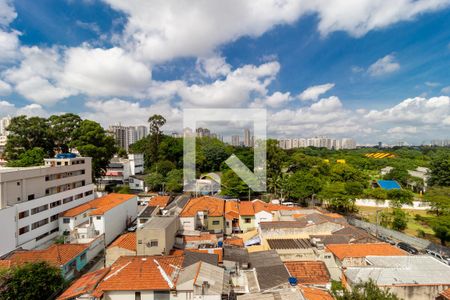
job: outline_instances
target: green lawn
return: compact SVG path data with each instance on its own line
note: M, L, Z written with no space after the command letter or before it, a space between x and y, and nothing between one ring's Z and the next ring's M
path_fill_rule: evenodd
M418 237L418 230L423 230L425 233L425 238L430 240L434 242L438 241L433 235L434 233L432 229L428 226L419 221L416 221L414 218L416 214L420 215L420 216L428 218L432 216L426 212L428 211L420 210L416 210L404 209L408 216L408 220L407 227L404 232L405 233L412 236ZM367 220L372 223L376 223L376 211L380 209L376 207L365 207L359 206L358 209L359 210L358 214ZM388 208L384 208L382 211L388 212L392 209Z

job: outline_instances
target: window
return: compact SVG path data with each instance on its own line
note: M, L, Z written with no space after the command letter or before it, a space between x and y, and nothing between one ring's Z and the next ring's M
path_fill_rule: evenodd
M151 240L150 243L150 247L158 247L158 240Z
M48 205L47 204L31 209L31 215L33 215L39 213L43 211L48 210Z
M50 221L52 222L58 220L58 214L54 214L56 215L51 216Z
M17 186L20 186L20 181L18 181L17 184Z
M135 300L141 300L141 292L135 292Z
M33 194L29 195L28 196L28 201L33 200L35 199L35 195Z
M26 226L19 229L19 235L21 235L27 233L29 230L29 226Z
M142 244L142 240L138 240L138 244Z
M97 216L96 218L97 220L101 220L101 216Z
M17 201L21 201L21 198L19 197L18 196Z
M44 238L49 235L49 232L45 232L44 234L40 235L37 237L36 236L36 241L40 241L39 240Z
M50 180L50 176L46 175L48 176L45 176L45 181L49 181Z
M145 223L150 219L146 218L140 218L140 224L143 224Z
M218 221L212 221L212 225L218 225L221 223Z
M59 227L57 227L53 229L50 231L50 234L54 233L59 231Z
M85 197L93 194L93 191L87 191L86 193L85 191L85 195L84 193Z
M249 224L247 223L251 223L251 218L246 218L244 219L245 223Z
M50 189L46 189L45 191L46 195L49 195L50 193Z
M84 213L83 216L83 218L86 218L87 217L87 213Z
M61 162L57 162L57 165L60 166L61 164Z
M61 205L61 200L57 200L59 201L52 202L50 205L50 208L53 208Z
M21 219L25 218L29 216L29 211L27 210L25 211L23 211L19 213L19 219Z
M73 201L73 197L68 197L63 199L63 204L69 203L69 202Z
M47 224L48 224L48 218L44 219L40 221L36 222L31 225L32 230L36 229Z
M63 218L63 223L65 224L69 224L70 222L70 218Z

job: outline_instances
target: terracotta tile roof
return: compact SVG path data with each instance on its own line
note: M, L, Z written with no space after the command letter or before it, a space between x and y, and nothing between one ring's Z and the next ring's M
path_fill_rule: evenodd
M122 256L113 264L110 272L100 283L93 294L96 297L101 297L105 291L125 291L129 290L133 291L156 290L170 290L170 287L168 283L164 278L155 261L156 260L169 277L172 277L174 270L174 266L181 267L183 260L183 256Z
M203 241L208 242L212 242L217 243L218 240L216 235L204 232L203 232L198 236L183 236L183 241L184 243L193 242L199 242Z
M11 262L11 265L21 265L29 262L46 261L58 267L66 264L78 256L84 251L88 248L88 244L54 244L48 248L44 250L17 251L13 252L7 259Z
M347 257L355 257L378 256L404 256L408 255L405 251L386 243L370 243L366 244L330 244L326 246L340 261Z
M327 268L324 262L320 261L289 261L284 263L289 272L292 277L296 277L299 284L322 284L324 285L330 282L330 276Z
M184 254L184 250L177 249L173 249L170 251L170 255L173 256L183 256Z
M136 232L130 232L122 235L117 238L108 248L117 247L127 249L136 252Z
M0 260L0 270L3 269L7 269L11 267L11 260Z
M200 211L207 211L209 216L224 216L224 211L225 201L221 199L207 196L191 199L189 201L180 214L180 217L192 217L196 215Z
M299 288L306 299L307 300L331 300L335 299L331 296L331 294L326 291L317 288L313 288L304 286L299 286Z
M335 213L325 213L327 214L323 214L325 215L332 218L343 218L343 216L339 214Z
M239 204L239 214L242 216L253 216L255 215L255 211L253 207L253 203L250 201L241 201Z
M450 299L450 288L448 289L447 289L441 292L440 295L441 296L445 299Z
M299 209L295 207L290 207L283 205L268 203L264 202L260 200L255 200L251 202L253 202L253 205L255 213L257 213L261 211L265 211L270 212L282 210L295 210Z
M90 210L90 215L102 215L106 212L115 207L135 197L137 195L112 193L105 196L98 198L79 206L73 208L62 213L61 216L66 217L73 217L78 215L89 210Z
M170 199L170 196L155 196L149 201L148 206L159 206L160 208L164 208L167 206Z
M225 204L225 218L230 220L239 218L239 206L238 202L234 201L226 201Z
M231 245L240 247L244 247L244 243L242 238L235 237L231 237L224 240L224 242L225 245Z
M93 292L97 286L100 281L107 275L111 268L105 268L97 271L88 273L84 275L80 278L73 282L67 290L56 299L59 300L66 300L75 298L84 294L89 294Z

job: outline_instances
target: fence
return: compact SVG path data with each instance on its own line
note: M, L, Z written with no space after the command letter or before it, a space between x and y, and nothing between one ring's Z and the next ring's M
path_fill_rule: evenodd
M385 200L365 199L356 199L355 201L355 205L358 206L363 206L376 207L385 208L390 207L390 200ZM407 205L405 204L401 207L405 209L426 210L430 210L431 206L427 202L419 201L413 201L412 205Z

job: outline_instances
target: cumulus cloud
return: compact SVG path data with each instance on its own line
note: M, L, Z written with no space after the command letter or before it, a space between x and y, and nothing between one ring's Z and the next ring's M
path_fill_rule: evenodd
M399 126L395 127L389 128L387 132L391 134L413 134L417 133L417 127L413 126Z
M311 100L313 101L317 101L319 97L323 94L327 92L335 86L335 84L333 83L329 83L325 84L319 85L309 87L305 90L298 96L300 100L305 101Z
M65 54L65 60L64 71L60 80L63 85L79 91L88 95L97 96L137 96L142 95L144 91L148 86L151 79L151 70L144 64L135 60L122 49L116 47L108 49L92 48L86 48L80 47L68 49Z
M231 69L231 66L227 63L226 62L224 57L218 56L214 56L206 58L201 58L197 59L197 69L200 73L204 75L212 78L216 78L219 76L224 76L230 73Z
M57 48L50 48L42 49L35 46L32 47L21 47L21 53L24 57L19 66L8 69L5 73L5 80L13 84L16 91L25 97L39 104L51 105L76 93L72 90L59 86L56 79L62 76L61 57Z
M251 108L262 108L267 107L274 108L278 108L285 105L290 101L293 99L293 98L289 92L284 93L277 91L270 95L266 95L268 96L264 98L256 98L250 105Z
M368 73L372 76L379 76L391 73L396 71L400 69L400 65L396 60L395 56L391 54L389 54L384 57L379 59L368 68Z
M17 50L19 45L18 32L9 29L8 26L17 16L17 15L11 1L7 0L0 0L0 63L9 62L17 58Z
M0 117L9 116L17 116L21 115L34 116L48 117L49 113L41 106L37 104L30 104L22 107L18 107L14 104L4 100L0 100Z
M450 94L450 86L449 86L442 88L441 91L443 94Z
M450 5L450 0L406 0L400 1L393 5L391 1L379 0L290 0L282 1L274 0L252 1L231 0L227 1L216 0L204 1L173 1L159 0L153 1L103 0L114 9L124 12L128 17L125 31L121 38L121 42L143 59L154 61L163 61L178 57L199 57L211 55L220 45L236 40L243 36L257 37L279 25L293 23L303 16L313 14L318 15L318 29L323 37L335 31L344 31L355 37L360 37L372 30L383 28L400 21L410 20L421 14L442 9Z
M17 14L13 6L12 1L8 0L0 0L0 25L6 26L10 24L17 16Z
M10 94L12 90L11 86L7 83L1 80L0 81L0 95L6 95Z

